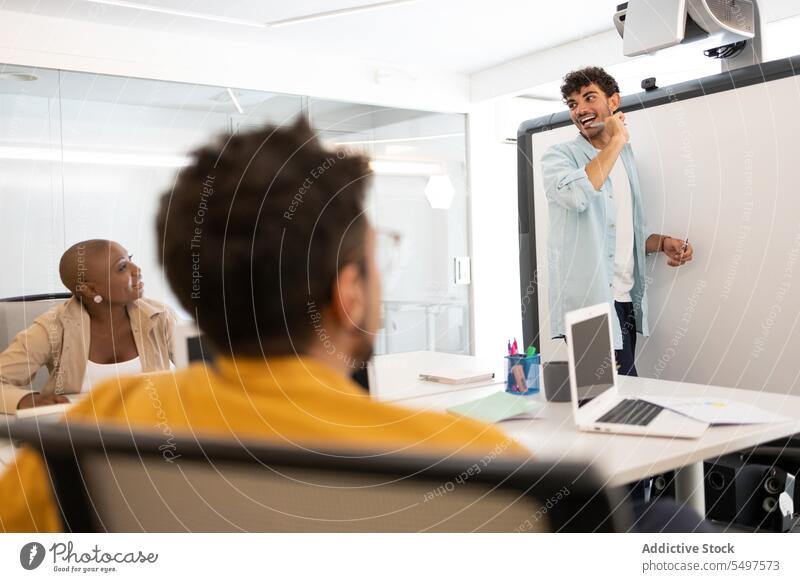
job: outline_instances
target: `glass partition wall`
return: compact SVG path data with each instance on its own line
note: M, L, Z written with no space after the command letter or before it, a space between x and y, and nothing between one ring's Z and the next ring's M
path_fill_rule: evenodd
M113 238L127 247L143 270L149 297L166 302L188 319L171 293L158 265L154 222L159 196L170 188L189 151L222 133L249 131L267 123L286 125L304 114L326 142L360 150L370 156L375 176L368 193L367 213L379 232L378 254L383 278L383 325L377 340L377 353L430 349L459 353L470 352L469 282L466 263L460 266L461 282L456 281L456 258L468 257L465 116L379 107L257 91L0 65L0 241L4 246L1 255L0 297L64 291L58 277L58 260L65 249L76 241L91 238Z

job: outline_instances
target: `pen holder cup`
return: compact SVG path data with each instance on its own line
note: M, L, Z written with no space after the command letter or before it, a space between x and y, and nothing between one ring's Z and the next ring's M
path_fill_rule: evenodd
M540 387L540 355L527 356L521 355L510 355L505 357L506 385L506 392L519 395L527 395L539 393Z

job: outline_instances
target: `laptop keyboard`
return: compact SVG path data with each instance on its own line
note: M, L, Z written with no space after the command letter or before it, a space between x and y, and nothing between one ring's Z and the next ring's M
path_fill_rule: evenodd
M595 421L597 422L619 424L646 426L664 409L659 406L642 400L634 399L624 399L612 409Z

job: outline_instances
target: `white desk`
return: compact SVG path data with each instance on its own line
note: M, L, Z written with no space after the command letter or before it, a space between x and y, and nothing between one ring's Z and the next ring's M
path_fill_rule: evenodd
M607 479L607 485L616 486L636 481L655 474L677 469L676 494L679 500L687 502L704 515L705 511L702 461L800 432L800 397L779 394L639 378L619 377L619 387L623 395L639 395L704 396L742 401L794 419L788 423L712 427L699 439L677 439L579 432L573 423L571 403L547 403L542 393L532 398L546 403L540 418L504 421L496 426L530 449L538 460L585 463L594 465ZM391 372L397 377L388 384L390 389L384 391L380 385L370 389L377 399L417 409L442 411L449 407L485 396L504 389L501 384L476 387L423 386L416 379L419 365L415 358L427 365L433 358L447 355L419 352L375 357L375 376L379 382ZM409 389L404 393L400 386L405 380Z
M484 360L473 356L425 351L416 351L377 356L369 370L370 392L373 397L381 401L394 402L434 394L473 389L477 386L497 385L505 381L504 361ZM447 369L452 370L468 370L494 372L496 377L490 381L472 384L452 385L423 381L417 376L421 373Z
M8 438L8 434L7 430L9 422L57 422L62 416L61 412L55 413L41 412L40 414L28 417L22 420L15 415L0 413L0 474L2 474L7 466L11 464L16 454L16 448ZM83 398L86 394L78 394L74 395L68 395L69 400L73 403ZM55 406L54 409L60 410L60 406ZM44 411L46 407L38 410Z

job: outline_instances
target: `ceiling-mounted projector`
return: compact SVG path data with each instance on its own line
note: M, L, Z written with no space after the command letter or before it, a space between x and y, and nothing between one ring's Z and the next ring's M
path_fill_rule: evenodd
M755 39L759 26L758 8L754 0L631 0L618 6L614 18L614 23L623 40L623 52L626 57L650 53L682 43L701 42L708 56L731 58L739 54L747 42Z

